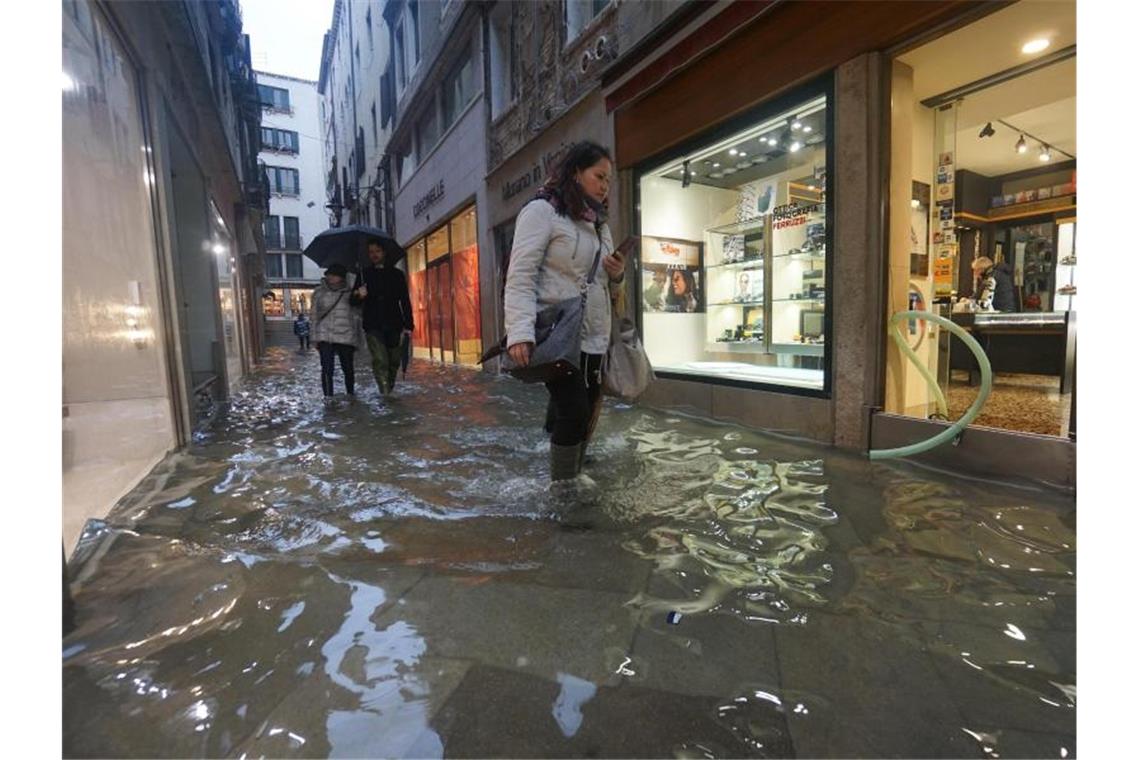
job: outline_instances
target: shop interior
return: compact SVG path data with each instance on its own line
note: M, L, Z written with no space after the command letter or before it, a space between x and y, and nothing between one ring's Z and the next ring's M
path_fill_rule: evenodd
M891 310L925 308L950 318L979 341L993 369L993 389L974 425L1054 436L1075 436L1075 362L1077 282L1076 229L1076 3L1022 0L895 59L892 73ZM913 417L959 419L979 395L980 367L964 343L946 330L917 322L906 325L903 336L925 364L938 387L899 354L888 357L887 411Z
M823 391L825 387L828 230L826 208L827 154L827 99L821 94L797 106L758 120L753 126L708 144L639 175L640 220L639 305L646 350L657 372Z

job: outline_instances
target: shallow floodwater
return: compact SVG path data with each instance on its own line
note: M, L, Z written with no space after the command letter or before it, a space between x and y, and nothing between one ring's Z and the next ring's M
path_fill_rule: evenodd
M80 626L63 641L64 752L67 756L398 757L851 757L1075 757L1075 506L1071 497L1026 486L943 476L905 464L885 464L730 426L607 402L587 470L594 483L571 494L546 491L545 390L465 370L416 363L391 400L381 401L367 371L358 373L359 400L321 403L316 354L301 357L279 349L186 451L168 457L102 523L91 522L70 562Z

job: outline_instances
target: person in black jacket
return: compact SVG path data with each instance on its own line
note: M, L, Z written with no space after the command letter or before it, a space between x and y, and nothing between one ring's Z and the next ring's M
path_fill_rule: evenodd
M393 390L400 364L402 341L411 334L414 326L407 282L404 273L396 267L394 257L386 256L380 240L370 240L367 245L368 256L373 265L362 272L363 283L353 292L352 303L363 303L363 326L369 350L372 356L372 370L381 393L388 396Z
M996 265L989 257L983 256L974 259L971 265L975 276L975 298L979 311L988 311L1011 312L1016 310L1016 306L1013 282L1008 267L1004 262Z

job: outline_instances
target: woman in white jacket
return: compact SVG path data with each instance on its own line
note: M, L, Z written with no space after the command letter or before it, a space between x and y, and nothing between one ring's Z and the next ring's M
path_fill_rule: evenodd
M605 203L614 169L608 149L589 141L573 144L535 199L524 207L517 218L505 289L504 302L508 352L517 365L527 366L534 348L534 323L538 310L579 295L586 287L587 297L582 330L580 372L547 384L553 414L548 415L547 431L551 434L550 460L552 481L574 478L580 471L587 441L601 403L601 364L608 347L611 329L610 285L623 281L625 259L616 251L605 218ZM597 254L605 276L599 271L587 288L587 279Z
M348 396L354 398L354 354L358 346L361 320L360 310L353 301L347 278L346 268L338 263L327 268L321 284L314 289L312 297L312 337L317 345L321 362L322 391L326 400L331 399L333 395L334 359L339 359Z

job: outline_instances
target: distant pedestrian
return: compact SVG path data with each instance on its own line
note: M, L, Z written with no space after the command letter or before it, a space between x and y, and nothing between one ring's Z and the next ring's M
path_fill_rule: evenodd
M615 286L625 277L623 253L615 250L606 219L605 203L613 173L609 150L592 142L581 142L572 146L539 193L518 214L504 294L508 353L518 366L527 366L533 352L536 313L543 308L577 296L586 288L579 371L546 384L550 397L546 428L550 435L550 472L552 482L577 477L585 458L585 450L601 409L602 359L607 350L611 332L611 283L617 296L623 290ZM586 285L596 260L602 264L591 285Z
M294 334L299 338L299 352L304 352L310 349L310 334L311 324L307 315L302 311L295 320L293 326Z
M367 243L367 252L372 265L363 271L363 283L352 293L353 304L363 304L363 325L367 344L372 357L372 370L380 392L387 396L393 391L402 359L402 347L414 329L414 324L406 276L396 265L396 261L392 254L386 254L380 240L373 239Z
M350 289L346 281L347 271L343 265L333 264L327 268L321 284L314 289L312 299L314 316L312 331L320 355L322 387L325 398L330 399L333 394L334 357L339 360L344 377L346 391L349 396L354 396L354 354L357 348L360 325L359 309L352 305Z

